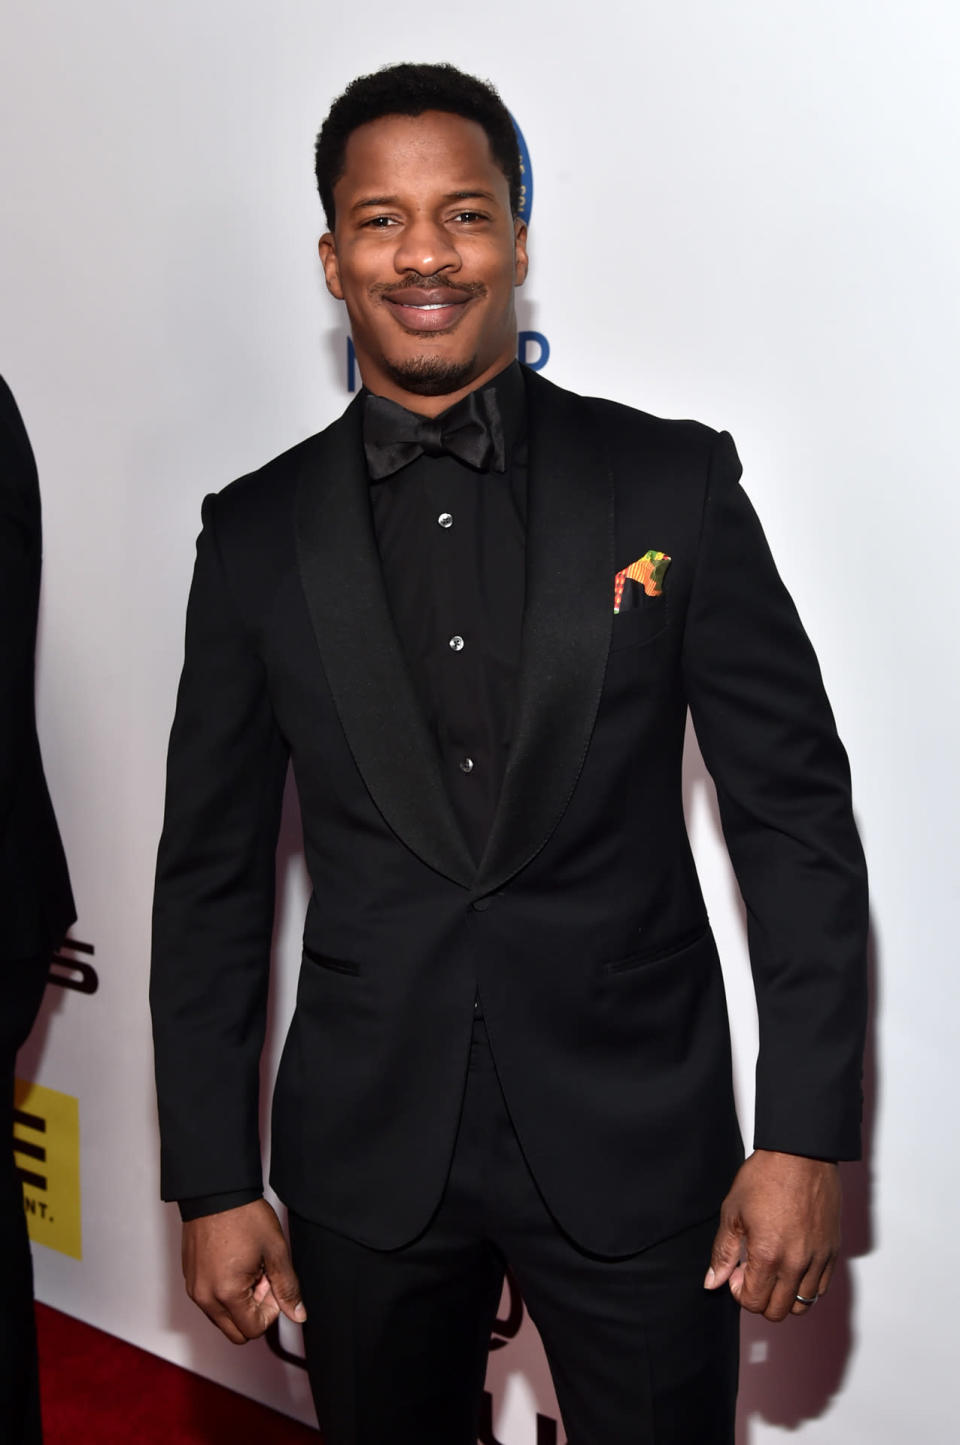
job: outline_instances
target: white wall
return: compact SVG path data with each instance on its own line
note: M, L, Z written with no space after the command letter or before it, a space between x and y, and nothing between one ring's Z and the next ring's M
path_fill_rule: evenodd
M534 164L533 265L521 322L549 335L553 379L670 415L691 415L734 431L751 492L816 645L853 764L857 805L873 876L877 1005L869 1079L869 1162L846 1168L848 1260L816 1317L775 1328L746 1321L741 1445L798 1438L824 1445L887 1445L949 1439L958 1185L952 1085L958 999L952 943L958 832L955 788L957 487L953 431L958 379L957 7L948 0L597 0L586 10L499 0L427 14L376 1L342 10L301 0L172 0L161 7L111 0L36 0L7 7L0 79L2 233L0 366L16 394L35 445L45 499L46 553L39 704L43 745L80 904L75 936L94 943L101 987L93 997L52 989L26 1065L44 1085L79 1096L83 1144L84 1260L36 1249L39 1297L294 1413L309 1415L304 1376L259 1346L236 1352L181 1298L173 1210L159 1206L145 989L152 862L161 819L163 760L181 654L183 610L202 496L329 421L343 406L343 319L320 286L310 145L330 99L356 73L396 59L449 59L496 82L525 132ZM703 775L691 756L689 794L695 837L734 1004L740 1094L748 1116L754 1030L740 919ZM551 1417L556 1407L528 1327L491 1358L497 1435L504 1445L534 1445L536 1409ZM276 1015L288 1010L304 881L295 859L286 871Z

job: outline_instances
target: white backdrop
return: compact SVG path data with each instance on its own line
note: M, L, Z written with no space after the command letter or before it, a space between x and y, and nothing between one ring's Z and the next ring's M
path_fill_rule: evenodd
M22 1073L80 1100L84 1258L35 1248L39 1297L150 1349L307 1419L305 1376L258 1345L235 1351L181 1298L175 1210L159 1205L146 998L149 905L167 737L181 657L183 613L202 496L325 424L345 403L344 319L323 291L314 243L321 224L311 176L311 141L331 98L354 74L397 59L449 59L496 82L525 133L533 162L532 270L520 322L549 336L548 375L567 386L732 429L745 464L745 480L817 647L848 750L873 881L876 1013L868 1075L868 1163L846 1168L848 1260L816 1317L775 1328L745 1322L740 1445L771 1445L795 1434L818 1445L931 1445L951 1438L957 1176L954 1120L957 987L952 945L957 837L955 579L958 509L953 419L958 379L957 9L951 0L599 0L585 10L503 0L402 14L384 0L335 9L312 0L7 1L0 72L3 205L0 360L34 439L44 496L46 549L39 700L42 741L80 905L75 937L95 945L96 994L51 988ZM739 910L718 836L710 787L691 749L687 801L731 997L740 1099L749 1121L755 1029ZM557 1412L543 1362L528 1326L491 1357L494 1437L504 1445L530 1445ZM275 1016L278 1031L290 1006L304 888L292 815L285 836Z

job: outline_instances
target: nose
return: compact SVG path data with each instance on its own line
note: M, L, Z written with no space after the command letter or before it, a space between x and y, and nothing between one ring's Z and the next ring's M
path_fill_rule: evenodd
M459 254L448 230L432 216L422 215L409 219L402 229L394 257L395 269L401 274L411 271L424 275L432 275L444 270L458 270L461 264Z

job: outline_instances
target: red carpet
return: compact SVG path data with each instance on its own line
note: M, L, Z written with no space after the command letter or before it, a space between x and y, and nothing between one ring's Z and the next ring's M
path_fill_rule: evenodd
M320 1445L318 1432L47 1306L36 1305L45 1445L162 1445L288 1445Z

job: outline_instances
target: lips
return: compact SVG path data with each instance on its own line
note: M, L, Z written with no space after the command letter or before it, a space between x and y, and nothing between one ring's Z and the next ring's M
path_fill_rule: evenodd
M383 299L404 328L411 331L434 332L448 329L462 317L464 309L473 298L470 293L449 288L424 289L413 287L403 287L385 294Z

